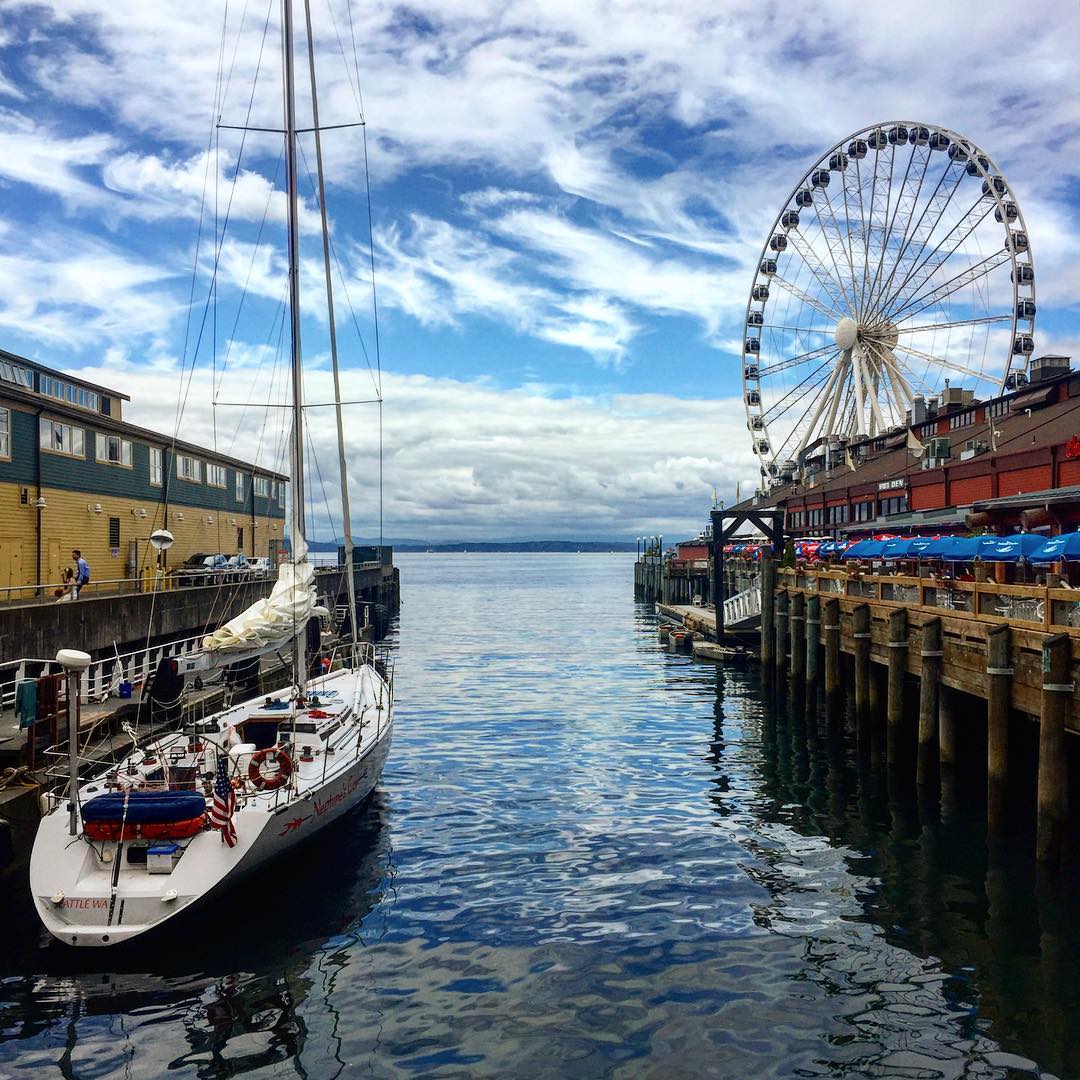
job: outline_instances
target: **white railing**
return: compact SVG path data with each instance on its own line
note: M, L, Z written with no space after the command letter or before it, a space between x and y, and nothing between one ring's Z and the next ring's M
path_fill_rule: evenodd
M756 616L760 616L761 610L761 593L758 584L740 592L724 601L724 627L733 627Z

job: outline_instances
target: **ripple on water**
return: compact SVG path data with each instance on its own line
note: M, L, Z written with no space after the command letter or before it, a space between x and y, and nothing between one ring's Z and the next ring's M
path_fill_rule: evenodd
M41 948L26 906L12 905L27 940L0 992L0 1073L29 1073L60 1065L79 1077L257 1075L742 1076L1037 1076L1038 1066L995 1042L972 978L927 948L904 948L900 921L890 930L867 912L887 894L879 858L841 836L845 762L821 763L782 739L749 671L717 671L658 650L653 616L630 601L630 562L622 556L401 556L404 610L396 637L398 709L395 743L380 790L366 807L278 866L269 880L243 888L192 924L183 940L107 956Z

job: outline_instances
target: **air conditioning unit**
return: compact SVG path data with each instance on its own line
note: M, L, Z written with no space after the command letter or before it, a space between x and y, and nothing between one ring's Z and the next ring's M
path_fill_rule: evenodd
M960 460L968 460L986 452L989 448L987 443L980 441L970 441L965 444L964 450L959 455Z

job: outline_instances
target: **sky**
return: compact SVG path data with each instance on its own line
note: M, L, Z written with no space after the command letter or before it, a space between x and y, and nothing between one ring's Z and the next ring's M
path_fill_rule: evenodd
M1079 8L1065 3L695 3L455 0L410 5L311 0L342 374L355 533L437 541L527 538L600 539L693 535L705 524L715 494L729 503L758 483L740 386L744 312L762 247L793 185L824 152L852 132L894 118L960 131L993 156L1023 208L1038 274L1037 352L1075 352L1080 188ZM0 0L0 347L131 394L127 419L274 466L283 463L285 206L281 135L246 128L281 128L279 2L134 3L129 0ZM332 399L313 137L305 134L299 169L306 400L315 405ZM309 494L315 539L341 532L333 412L309 409ZM302 4L297 4L297 77L308 85ZM310 94L300 91L298 127L311 127Z

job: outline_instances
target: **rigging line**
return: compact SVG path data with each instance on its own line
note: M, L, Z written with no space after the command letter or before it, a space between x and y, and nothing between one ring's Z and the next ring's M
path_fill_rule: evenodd
M383 401L380 397L378 410L379 414L379 521L380 555L381 560L381 550L384 545L383 528L383 515L384 505L383 501L384 487L384 478L383 474L384 454L383 427L384 405Z
M250 382L247 407L251 406L254 393L259 385L259 378L265 365L268 350L273 342L276 326L278 338L277 347L274 354L275 358L274 372L276 372L276 363L281 347L281 336L283 332L286 300L284 294L279 302L273 318L270 327L256 370ZM238 439L244 420L243 414L238 420L229 445L230 455ZM270 408L270 397L275 377L272 373L266 408ZM269 416L268 411L264 411L264 424ZM230 404L218 402L219 405Z
M367 127L363 129L364 163L367 203L367 211L369 230L369 244L371 275L371 283L377 369L379 373L379 393L382 394L381 373L381 358L376 281L372 219L371 188L368 148Z
M355 26L353 16L353 5L349 2L347 8L349 19L350 32L354 61L354 67L356 78L357 93L359 98L360 111L361 117L366 119L363 103L363 93L359 70L359 65ZM328 0L328 5L331 1L332 0Z
M221 95L218 111L219 120L224 108L236 63L239 46L242 35L250 0L245 0L238 28L229 69ZM223 35L223 48L224 46L224 33Z
M338 257L332 236L327 235L331 257L338 271L338 276L344 292L345 297L359 342L376 394L381 395L381 385L372 366L370 357L351 300L343 267ZM298 141L300 156L302 162L314 195L318 199L315 179L312 174L302 144ZM319 203L321 209L321 199Z
M215 396L220 390L227 369L243 308L245 302L271 204L276 191L276 183L284 155L284 147L282 147L270 184L259 227L254 243L254 247L238 305L221 371L221 382L217 383L214 388Z
M334 29L350 89L363 123L363 113L362 102L359 92L359 76L358 63L355 72L350 70L348 60L336 18L334 14L332 0L327 0L327 9ZM350 1L347 5L351 28L352 24L352 5ZM355 52L355 36L353 42ZM353 80L355 73L355 86Z
M210 294L204 308L198 337L191 360L191 368L178 410L172 445L175 448L179 430L189 395L198 353L205 327ZM212 283L216 280L220 263L221 248L231 215L231 211L236 192L235 176L239 174L246 143L246 135L241 141L233 183L222 227L221 242L215 244L215 252ZM248 104L248 119L252 109L260 72L273 1L268 6L257 63L256 72ZM198 272L198 248L193 270L192 297L194 292L194 282ZM204 190L203 201L205 202L206 182L204 178ZM188 341L185 335L185 361Z
M976 324L1008 321L1012 320L1012 315L988 315L975 318L957 320L946 322L925 324L913 326L906 326L902 325L895 328L897 334L913 333L942 330L954 327L965 326L972 326Z

